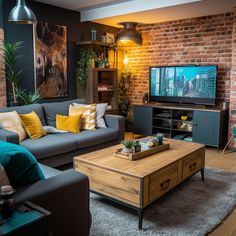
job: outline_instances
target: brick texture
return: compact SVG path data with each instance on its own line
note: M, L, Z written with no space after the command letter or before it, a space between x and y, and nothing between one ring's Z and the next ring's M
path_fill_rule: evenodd
M218 64L218 92L217 96L220 101L226 101L231 102L231 108L236 108L236 97L235 84L232 82L235 81L236 55L236 30L235 15L236 11L229 12L231 13L173 21L154 24L142 25L138 26L138 30L142 35L144 44L140 47L130 48L126 48L126 53L129 59L128 67L133 74L129 91L129 96L132 103L137 102L142 102L143 93L149 91L149 66L171 65L194 64L198 63L203 65L214 64ZM234 43L234 51L232 49L233 45ZM232 44L232 36L234 42Z
M1 54L0 55L0 66L1 64L0 71L0 107L5 107L6 105L6 83L5 74L2 67L3 67L3 58ZM0 45L4 39L4 33L3 29L0 29Z
M232 38L232 59L231 76L231 81L230 98L230 111L231 109L230 118L231 124L236 124L236 6L234 9L234 20Z

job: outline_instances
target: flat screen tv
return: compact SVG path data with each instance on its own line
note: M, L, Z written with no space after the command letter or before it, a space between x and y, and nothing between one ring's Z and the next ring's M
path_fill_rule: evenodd
M160 102L181 103L186 103L206 105L215 105L216 101L217 75L217 66L213 65L204 66L172 66L150 67L150 92L149 90L150 97L150 101Z

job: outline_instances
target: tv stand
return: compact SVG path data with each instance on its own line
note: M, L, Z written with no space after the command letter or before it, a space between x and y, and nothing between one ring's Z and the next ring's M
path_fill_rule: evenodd
M207 108L201 106L197 106L169 104L147 103L149 104L134 104L134 132L145 135L152 135L158 133L163 133L166 137L188 141L198 142L209 146L213 146L219 148L223 146L227 142L228 124L228 110L220 110L215 107Z

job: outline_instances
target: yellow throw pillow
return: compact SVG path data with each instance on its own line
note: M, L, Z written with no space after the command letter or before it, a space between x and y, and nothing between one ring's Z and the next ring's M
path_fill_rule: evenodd
M9 131L11 131L17 133L19 137L19 142L23 141L27 136L27 135L24 128L21 120L20 117L16 111L12 111L14 112L10 112L0 113L0 127Z
M90 130L95 130L96 128L96 104L87 105L81 104L73 103L73 105L70 105L69 110L69 115L82 114L81 129Z
M22 121L24 127L28 135L31 139L38 139L45 135L46 135L46 133L38 116L33 110L31 113L25 114L21 114L20 117Z
M79 114L70 116L66 116L58 115L57 113L56 118L56 128L60 130L66 131L74 133L79 133L80 131L80 127L82 114Z

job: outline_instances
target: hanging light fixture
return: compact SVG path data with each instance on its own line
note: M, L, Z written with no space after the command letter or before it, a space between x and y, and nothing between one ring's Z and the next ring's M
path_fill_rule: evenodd
M123 23L119 23L119 24L124 26L124 28L119 31L116 37L116 42L118 46L137 46L142 44L142 37L138 31L137 32L136 27L137 23L135 22L121 22Z
M16 5L11 11L8 18L9 22L11 22L19 24L32 24L36 22L36 17L33 11L29 8L27 6L25 2L25 0L17 0L17 4Z

